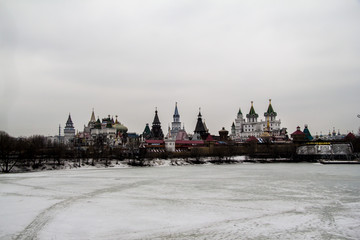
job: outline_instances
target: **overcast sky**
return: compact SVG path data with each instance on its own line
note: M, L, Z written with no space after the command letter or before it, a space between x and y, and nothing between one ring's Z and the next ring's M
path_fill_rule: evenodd
M360 0L304 0L300 1L278 0L233 1L169 0L94 1L40 0L0 0L0 129L14 136L47 135L57 135L59 123L63 127L70 112L76 129L82 132L84 124L88 123L93 107L97 116L102 117L119 115L119 121L128 127L130 132L142 133L146 123L152 123L156 106L163 130L166 134L177 101L182 123L188 132L194 132L199 106L211 134L216 134L223 127L229 130L240 107L244 114L249 112L250 102L254 101L255 110L262 120L271 97L274 109L290 134L298 125L302 127L307 123L313 135L322 131L323 135L334 128L342 133L353 131L357 134L360 124L360 107Z

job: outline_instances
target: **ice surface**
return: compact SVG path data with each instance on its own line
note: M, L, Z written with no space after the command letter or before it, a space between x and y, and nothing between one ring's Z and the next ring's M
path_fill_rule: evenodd
M346 165L292 164L278 163L280 164L249 164L130 168L100 169L78 169L29 173L0 175L0 239L360 239L360 166Z

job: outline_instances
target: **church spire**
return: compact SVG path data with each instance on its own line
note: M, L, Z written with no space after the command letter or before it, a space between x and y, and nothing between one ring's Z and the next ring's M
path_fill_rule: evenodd
M66 123L66 127L69 128L73 128L73 124L70 113L69 114L68 119Z
M206 128L204 125L204 122L202 121L201 108L199 108L199 112L196 126L194 132L195 134L199 134L203 140L206 139L206 138L208 135Z
M175 108L173 118L173 122L171 124L171 134L173 138L177 138L176 137L178 133L181 129L180 115L178 110L177 103L176 101L175 106Z
M174 116L179 116L178 107L177 108L177 103L176 101L175 107Z
M161 124L159 120L157 108L156 108L155 112L155 116L153 121L152 126L151 132L150 139L157 140L162 140L164 137L164 135L161 128Z
M175 108L173 118L173 122L180 122L180 116L178 110L177 103L176 101Z
M159 120L157 108L156 107L155 114L153 122L153 125L160 125L161 124Z
M258 118L258 114L256 113L253 105L253 101L251 101L251 107L249 113L246 117L249 118Z
M96 120L94 112L94 108L92 108L92 112L90 122L94 123L95 121L96 123Z
M249 114L253 115L256 114L256 113L253 106L253 101L251 101L251 107L249 113Z
M66 142L69 142L67 141L75 136L75 128L74 128L70 113L69 114L68 118L66 124L66 125L64 129L64 137L66 138Z
M276 117L277 115L277 114L273 109L271 102L271 99L269 99L269 105L267 110L268 111L264 113L265 118L266 117L270 116L272 117Z

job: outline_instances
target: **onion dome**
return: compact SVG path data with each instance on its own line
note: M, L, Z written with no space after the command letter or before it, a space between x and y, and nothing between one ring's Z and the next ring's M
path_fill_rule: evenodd
M116 118L115 123L111 126L114 128L119 132L122 133L126 133L128 130L128 128L120 123L117 118L119 116L116 116Z

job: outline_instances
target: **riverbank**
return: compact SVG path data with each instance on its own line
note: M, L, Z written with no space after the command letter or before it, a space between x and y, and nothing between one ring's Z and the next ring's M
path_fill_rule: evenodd
M89 169L112 168L120 168L143 167L167 167L174 166L197 165L211 164L218 165L249 163L288 163L311 162L317 162L316 160L310 161L298 161L288 158L252 158L248 156L235 156L224 158L210 157L190 158L179 158L163 159L159 158L145 159L125 159L120 161L115 159L111 160L101 160L93 161L93 159L83 160L63 160L56 163L49 163L14 166L11 172L12 173L36 172L41 171L67 170L74 169Z

